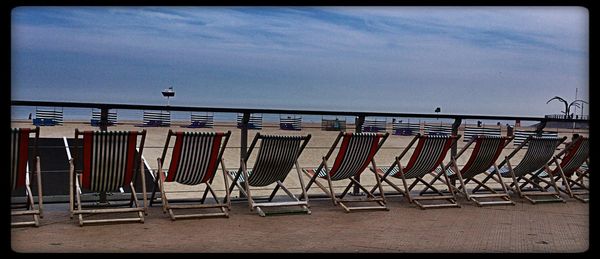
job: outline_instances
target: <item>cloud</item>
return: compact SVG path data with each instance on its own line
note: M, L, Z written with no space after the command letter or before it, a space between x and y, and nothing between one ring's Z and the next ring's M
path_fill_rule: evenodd
M429 111L432 103L443 105L448 112L469 113L474 107L466 102L477 104L477 110L492 114L542 115L547 109L545 93L569 96L576 86L587 96L588 58L588 13L584 8L570 7L346 7L299 8L141 7L86 7L21 7L12 12L12 52L20 59L13 60L17 98L21 98L19 92L37 79L18 76L35 60L44 60L49 66L40 66L40 71L51 71L51 66L59 63L66 67L90 67L70 70L78 78L95 78L87 83L103 80L102 84L114 87L130 84L132 88L140 89L152 82L163 82L169 78L182 84L179 89L193 93L202 93L199 98L179 99L186 102L218 100L228 105L293 105L280 99L293 96L314 107L338 107L415 112ZM57 53L78 59L55 61L40 53ZM536 103L531 109L513 108L515 103ZM48 81L48 73L39 72L38 84ZM129 70L130 78L122 76L116 67ZM116 64L112 66L97 66L103 62ZM100 73L91 72L94 68L104 70ZM67 81L73 85L84 81ZM355 99L350 106L344 101Z

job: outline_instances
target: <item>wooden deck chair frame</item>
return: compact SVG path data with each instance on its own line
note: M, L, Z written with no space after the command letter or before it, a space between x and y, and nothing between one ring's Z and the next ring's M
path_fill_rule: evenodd
M232 183L227 191L231 192L235 186L247 198L250 211L256 211L260 216L264 217L271 214L292 213L302 213L311 214L308 202L308 196L304 187L304 182L301 175L298 159L312 135L298 136L264 135L258 132L255 136L244 158L240 160L240 168L236 171L230 171L228 175L231 179ZM281 162L278 167L273 168L268 165L269 161L261 161L261 155L265 146L265 140L267 141L281 141L299 141L296 153L288 147L283 151L275 142L268 147L273 149L266 152L281 154L281 152L290 151L284 154L288 156L293 160L293 165L286 162ZM254 178L258 178L256 185L267 186L275 183L276 185L268 198L266 202L257 202L258 199L253 198L251 187L255 185L250 183ZM290 167L295 167L300 183L302 191L300 198L296 197L283 183L292 168ZM261 140L261 147L252 171L248 170L247 163L251 154L259 140ZM292 201L272 202L273 199L280 187ZM271 208L278 207L293 207L298 205L301 210L289 210L282 212L271 212L263 209L267 207ZM267 171L273 173L272 176L266 175L262 170L256 171L259 167L265 167ZM243 177L243 185L239 184L240 177ZM281 160L279 155L276 160ZM269 153L264 155L268 158ZM271 163L275 160L270 159ZM259 180L264 178L264 181Z
M40 158L37 152L37 148L39 136L39 126L33 129L27 128L13 128L11 131L11 183L12 190L25 186L26 200L25 204L11 204L11 217L32 216L33 220L29 221L15 222L11 222L12 227L32 226L39 227L39 218L43 218L43 204L41 175L40 164ZM35 168L33 172L35 176L33 178L28 167L29 157L30 135L34 134L33 142L35 161ZM37 210L31 187L31 181L35 179L37 190Z
M452 164L445 165L444 169L452 182L452 188L461 194L465 196L467 200L472 201L479 206L494 205L515 205L510 196L503 180L498 171L498 167L496 162L502 151L513 139L513 137L493 137L482 135L474 135L469 141L457 154L453 159ZM474 143L476 143L474 149L465 166L457 173L449 167ZM476 185L472 190L483 187L485 193L479 193L468 190L468 182L473 181ZM492 179L502 187L499 191L487 185L487 182ZM480 181L474 177L482 174L486 175L495 174L495 176L491 176L482 181ZM481 201L480 198L497 198L502 200L496 201ZM434 175L434 179L429 183L431 184L442 175L436 174L432 172L429 174ZM496 170L490 173L486 170L493 166ZM458 178L460 185L457 188L455 183ZM470 167L475 165L478 167L473 171ZM488 142L486 146L482 148L484 141ZM429 188L425 188L422 193ZM499 142L491 142L495 140Z
M432 208L461 207L461 205L457 203L454 189L450 184L449 178L444 172L443 168L445 168L443 161L447 154L451 146L455 144L462 135L426 135L416 134L409 144L400 155L396 157L394 162L384 171L373 168L371 170L381 175L381 182L385 182L401 194L408 199L409 203L413 203L422 209ZM429 139L447 139L439 154L434 161L427 161L423 162L423 158L419 160L421 152L418 150L428 143L424 143ZM401 160L408 151L417 140L420 140L415 151L413 153L407 167L421 163L428 164L418 173L413 173L406 171L402 166ZM431 189L435 195L424 195L426 189L422 189L417 197L411 194L412 189L419 183L424 184L427 189ZM444 193L433 186L435 180L440 178L442 175L446 181L442 181L448 188L450 195ZM439 173L435 174L434 180L430 183L426 182L423 177L434 171L439 166ZM401 188L388 179L389 175L401 179L404 189ZM424 204L420 200L437 201L445 201L449 203ZM448 166L453 166L454 170L458 171L454 157ZM407 179L414 178L413 182L409 186ZM381 186L380 182L378 186L373 187L372 191ZM397 166L398 171L392 174ZM408 173L412 174L407 177Z
M554 163L556 166L553 171L547 171L544 168L535 173L536 179L546 184L543 188L548 189L553 186L551 181L544 179L546 177L553 177L558 190L566 194L570 197L585 203L589 202L589 188L580 182L585 175L581 174L578 175L576 173L584 162L589 162L589 139L581 136L570 143L549 162L549 165ZM562 181L563 189L558 185L558 181ZM573 174L577 175L576 180L572 179ZM585 174L588 172L582 172Z
M147 215L147 200L144 167L142 156L146 134L146 130L138 131L80 131L75 128L75 143L78 143L79 136L83 137L81 155L84 161L81 170L75 170L75 160L78 152L73 152L74 156L69 160L70 174L70 203L69 207L71 220L74 216L78 216L79 226L86 224L109 223L136 222L144 223L144 215ZM102 148L100 142L96 142L99 135L108 138L112 133L113 136L118 135L122 138L127 137L127 145L122 151L126 153L127 159L123 164L125 167L122 173L126 175L120 185L128 184L131 189L131 197L129 202L125 204L120 203L108 204L84 205L81 198L82 190L86 185L97 184L90 175L93 167L101 166L103 158L98 158L101 162L97 164L95 161L98 157L92 157L94 148ZM106 219L99 219L85 220L83 215L107 214L130 213L137 213L137 217L117 217ZM134 185L136 170L140 174L142 185L143 206L140 206ZM139 145L139 149L135 148L139 137L141 138ZM97 189L92 187L91 191L104 192ZM117 207L127 206L127 208L117 208ZM126 183L128 176L131 179ZM114 174L115 170L109 170ZM112 146L116 149L120 148Z
M229 217L230 203L229 204L230 196L227 190L228 184L227 173L223 157L223 154L232 131L225 132L176 132L169 130L161 158L157 158L158 166L158 170L150 200L150 206L152 206L154 199L157 185L160 189L163 213L169 213L171 220L195 218L220 217ZM189 198L177 201L173 200L169 201L165 187L165 182L176 182L183 184L194 186L205 184L205 188L202 196L199 201L200 204L190 204L188 203L196 201ZM217 173L219 164L220 164L223 173L226 193L226 201L222 204L211 185ZM172 153L169 170L176 172L172 175L170 174L168 178L163 168L165 156L169 147L169 143L172 136L176 138ZM179 215L175 215L175 210L206 209L211 209L218 208L222 212L214 213L191 213ZM209 191L216 202L215 204L205 204L205 201ZM203 171L192 171L197 168L203 168ZM187 204L171 204L169 203L186 202ZM179 158L172 158L176 155ZM206 157L202 161L201 157Z
M354 211L369 210L389 210L386 203L385 194L380 190L380 197L376 196L362 185L360 183L357 177L362 173L369 163L377 169L374 157L389 136L389 133L352 133L340 132L326 155L322 157L322 161L316 170L310 170L304 169L302 170L310 179L306 187L307 192L314 182L325 194L331 198L334 206L340 205L347 213ZM370 136L376 138L371 144L368 156L358 162L362 165L354 170L348 170L349 174L337 169L344 167L349 160L346 151L351 149L349 147L350 138L357 136L363 137ZM367 199L345 199L345 197L352 186L358 186L367 195ZM332 182L346 179L350 181L344 190L339 196L335 193ZM334 163L334 167L329 168L327 162L343 136L343 139L337 156ZM379 206L350 206L346 203L354 203L357 202L374 202ZM316 178L326 178L329 188L326 188L323 184L318 182ZM380 182L380 178L378 174L373 174L378 184Z
M558 165L556 160L552 161L554 156L553 153L560 144L565 141L567 137L558 138L550 137L539 137L530 135L516 148L494 169L499 171L506 166L509 172L501 177L512 178L512 182L508 187L512 191L518 194L520 198L524 198L533 204L540 202L567 202L560 197L560 190L551 176L549 184L555 189L551 192L538 183L543 179L535 174L542 168L550 172L549 165L551 161ZM530 155L539 150L537 146L532 146L531 141L556 141L556 145L552 146L552 150L540 150L550 153L547 159L541 155ZM528 145L528 150L516 167L513 167L510 161L525 145ZM523 163L527 163L529 167L536 167L542 160L544 165L540 165L537 169L529 170L518 175L515 173L515 169ZM536 199L531 197L551 197L546 199ZM485 180L494 174L489 174ZM531 188L524 188L528 185L531 185Z

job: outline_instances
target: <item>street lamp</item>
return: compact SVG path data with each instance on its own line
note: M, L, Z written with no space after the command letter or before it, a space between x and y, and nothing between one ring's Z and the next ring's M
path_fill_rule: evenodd
M167 106L171 105L170 104L170 98L175 96L175 90L174 92L173 87L168 87L170 88L165 89L162 91L162 95L167 98L168 101Z

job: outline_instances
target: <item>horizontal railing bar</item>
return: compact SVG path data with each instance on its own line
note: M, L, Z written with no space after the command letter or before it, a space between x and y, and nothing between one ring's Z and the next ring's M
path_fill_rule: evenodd
M477 115L438 114L408 113L372 112L333 111L313 110L272 109L244 108L229 108L207 107L171 106L157 105L124 104L94 103L68 102L36 101L12 100L10 105L17 106L45 106L81 108L93 108L144 110L192 111L205 112L240 113L286 114L323 115L354 116L393 117L426 118L470 119L507 120L546 121L579 122L589 122L589 120L577 119L566 119L539 117L511 116Z

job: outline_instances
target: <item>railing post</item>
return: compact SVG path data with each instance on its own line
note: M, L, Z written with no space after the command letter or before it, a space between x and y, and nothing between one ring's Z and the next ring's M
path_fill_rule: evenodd
M546 127L547 122L546 120L542 120L538 125L535 131L537 136L542 136L544 128Z
M452 126L452 135L458 135L458 131L460 124L461 126L462 119L460 118L455 118L455 120ZM457 145L458 141L455 141L451 148L451 156L454 157L457 155Z
M244 112L243 115L240 127L241 138L240 153L240 162L241 164L241 160L246 158L247 153L248 133L248 125L250 118L250 113L248 112ZM243 191L239 190L239 197L244 197ZM242 165L240 164L239 168L242 168Z
M106 107L102 107L101 110L99 126L101 131L107 131L108 119L108 110L110 110ZM107 204L108 202L107 197L107 193L105 192L100 192L99 195L99 203L102 204Z
M364 123L365 119L365 117L364 115L360 115L355 117L355 132L357 133L361 133L362 131L362 127ZM353 190L352 194L355 195L360 195L360 191L359 187L355 185L354 187L353 185ZM356 181L360 182L360 175L355 177Z
M108 119L108 113L109 109L106 107L102 107L101 109L100 120L99 125L100 123L100 130L103 131L107 131Z

